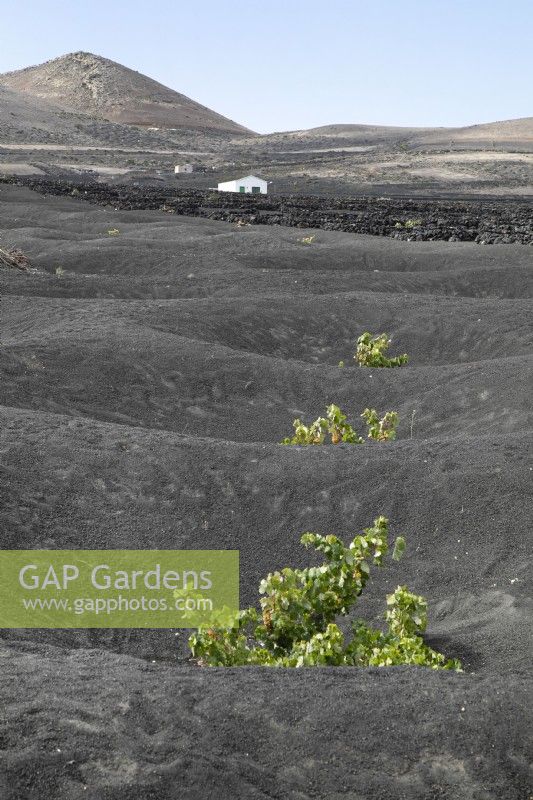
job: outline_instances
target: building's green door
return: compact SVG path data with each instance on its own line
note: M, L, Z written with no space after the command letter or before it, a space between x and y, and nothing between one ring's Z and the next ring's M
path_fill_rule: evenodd
M239 188L239 192L241 193L245 193L245 186L240 186Z

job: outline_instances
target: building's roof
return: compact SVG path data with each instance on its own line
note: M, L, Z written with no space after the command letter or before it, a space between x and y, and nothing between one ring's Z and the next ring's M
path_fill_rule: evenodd
M249 175L242 177L235 180L241 181L249 179L252 179L264 182L266 183L267 182L263 179L257 176L253 175Z
M263 182L263 183L267 183L267 181L257 176L251 175L246 175L248 176L238 177L240 178L231 179L227 181L223 181L222 183L230 183L244 181L250 179Z

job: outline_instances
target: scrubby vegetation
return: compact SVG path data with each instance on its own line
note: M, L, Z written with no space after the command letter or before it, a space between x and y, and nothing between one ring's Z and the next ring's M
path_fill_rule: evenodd
M308 426L302 423L300 419L294 420L293 425L295 432L294 436L283 439L282 444L289 445L300 445L323 444L329 435L331 439L331 443L336 444L343 442L354 444L362 444L363 440L346 420L346 416L337 405L331 404L327 409L326 418L320 417Z
M407 230L411 230L415 228L420 227L423 223L421 219L408 219L403 222L399 221L395 224L394 228L398 230L406 229Z
M295 432L293 436L284 438L281 443L285 445L315 445L324 444L329 436L332 444L346 443L355 444L363 444L364 440L348 422L346 416L337 405L332 404L327 407L326 417L319 417L309 425L305 425L299 418L294 420L293 425ZM393 411L388 412L380 419L376 409L367 409L360 415L367 422L368 430L368 437L378 441L394 440L396 434L396 429L398 422L398 413Z
M6 249L0 248L0 265L5 267L18 269L24 271L28 270L29 266L29 260L23 251L15 248Z
M348 547L336 536L305 533L301 539L302 544L324 554L326 560L321 566L298 569L288 568L269 574L259 586L261 613L254 607L241 611L226 625L205 625L190 637L189 643L193 656L202 665L228 667L250 665L293 667L328 665L333 666L371 666L414 665L437 669L460 670L461 666L457 660L449 660L426 645L420 635L425 630L427 622L427 604L424 598L410 592L406 586L400 586L387 597L386 630L371 627L361 620L353 621L351 637L346 638L337 623L338 618L348 615L369 580L370 565L381 566L388 552L388 520L381 515L360 535L356 535ZM405 548L405 540L399 536L395 542L392 558L399 560Z
M380 419L378 413L375 409L366 408L361 415L368 425L368 438L380 441L388 441L396 439L396 429L399 419L397 412L392 411L388 412Z
M384 367L388 368L401 366L407 364L409 355L405 354L390 358L384 355L390 345L391 341L386 333L374 336L368 332L364 332L358 339L356 353L354 358L362 367Z

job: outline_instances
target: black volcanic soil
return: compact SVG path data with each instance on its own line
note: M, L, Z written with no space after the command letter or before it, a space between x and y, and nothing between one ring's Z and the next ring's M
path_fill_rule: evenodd
M2 183L0 187L0 246L18 246L30 256L34 272L0 269L2 344L0 351L0 543L3 548L238 548L241 553L241 604L253 603L259 578L277 567L307 563L299 541L302 531L334 532L347 539L383 512L409 543L404 561L376 575L357 611L378 622L385 595L401 581L430 600L429 643L464 662L464 674L436 673L423 669L206 670L189 663L185 634L174 631L3 631L1 636L0 795L3 800L125 800L218 798L300 800L529 800L533 793L532 565L533 461L533 252L517 243L480 247L475 242L405 241L316 228L311 246L294 227L233 224L142 209L117 210ZM398 442L360 447L284 448L275 443L290 432L293 417L313 418L335 401L355 419L366 404L400 411ZM365 329L390 332L396 352L410 352L411 363L400 370L363 370L351 365L355 339Z
M93 182L18 177L0 179L0 183L27 186L45 195L76 196L94 204L126 210L159 210L178 215L197 216L247 225L278 225L385 236L404 241L426 241L475 242L479 244L533 244L532 202L511 200L458 200L363 196L347 198L294 195L247 195L181 188L125 185L116 186Z

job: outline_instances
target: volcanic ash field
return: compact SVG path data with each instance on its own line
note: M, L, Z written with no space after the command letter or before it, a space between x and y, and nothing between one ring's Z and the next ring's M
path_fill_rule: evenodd
M299 539L304 530L337 534L347 541L380 514L389 516L393 534L405 534L408 549L402 562L377 572L355 611L378 624L386 595L402 582L431 602L427 643L464 663L463 675L419 669L207 669L190 664L184 631L3 631L1 640L0 793L2 800L139 800L174 798L378 800L528 800L533 793L532 613L533 419L533 250L528 246L399 241L318 230L238 225L149 211L114 211L71 198L45 197L23 187L0 186L0 246L17 246L27 253L35 271L0 270L2 337L0 369L1 548L240 549L242 607L256 601L259 580L273 569L309 563ZM401 414L397 442L300 448L276 444L291 432L293 418L314 419L335 402L354 420L366 405ZM352 360L356 338L365 330L392 335L394 352L408 352L410 365L398 370L359 369Z

